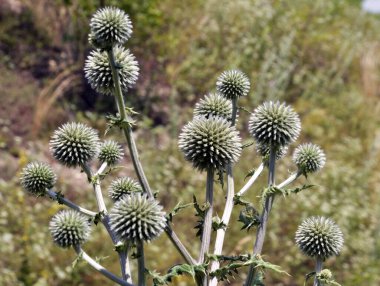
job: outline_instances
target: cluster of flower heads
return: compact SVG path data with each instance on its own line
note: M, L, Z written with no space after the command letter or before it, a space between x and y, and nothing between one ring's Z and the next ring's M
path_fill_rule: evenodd
M85 62L85 76L93 89L100 93L108 95L113 95L115 91L115 84L112 73L111 60L117 68L117 73L122 91L125 92L135 84L138 78L139 72L138 64L135 58L127 48L126 50L123 46L130 37L132 33L132 24L128 15L123 11L117 8L111 7L106 7L98 10L91 19L90 24L90 28L89 41L96 49L92 51Z

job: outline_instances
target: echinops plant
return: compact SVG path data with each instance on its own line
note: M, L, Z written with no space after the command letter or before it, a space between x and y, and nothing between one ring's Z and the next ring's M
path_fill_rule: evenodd
M309 185L292 188L288 188L297 178L317 172L325 166L326 156L320 147L311 143L302 144L295 148L293 156L296 171L280 184L275 183L276 166L299 137L301 129L300 117L292 107L285 102L267 101L256 107L250 114L247 131L252 138L252 143L244 144L236 123L239 110L247 110L238 105L238 99L248 95L251 84L248 76L238 69L225 70L217 79L214 89L196 103L193 118L182 129L179 136L178 146L184 157L200 175L206 172L204 205L199 203L199 198L194 197L193 203L184 205L178 204L173 211L165 211L156 194L152 191L140 160L133 132L135 111L130 107L126 107L124 99L128 91L137 81L140 69L134 55L124 46L132 35L132 24L128 15L116 7L106 7L97 11L90 20L89 42L94 47L84 65L84 74L92 88L101 94L113 96L118 112L107 117L109 130L118 128L125 136L129 156L137 178L123 177L114 179L108 186L108 194L112 206L109 212L103 195L104 179L120 164L125 152L119 143L111 140L102 141L94 128L81 123L72 122L64 124L53 133L49 144L52 157L65 167L76 168L86 174L89 183L93 188L98 210L89 210L69 200L57 189L55 173L49 165L39 162L30 162L23 170L20 177L22 187L31 195L46 196L69 208L54 215L49 226L53 241L62 248L74 249L80 258L113 282L126 286L147 286L147 276L156 285L167 285L178 275L190 275L197 285L214 286L220 282L234 279L236 273L246 273L244 286L263 285L266 271L286 272L276 265L264 260L262 255L270 214L274 206L275 198L279 196L292 196L313 186ZM322 269L322 262L331 256L338 255L343 246L343 234L333 220L321 216L309 218L302 222L296 233L296 243L302 252L316 260L316 271L306 277L314 276L314 285L338 285L329 269ZM112 273L87 254L84 249L87 240L91 239L91 229L101 222L110 237L119 258L121 276ZM146 267L144 249L145 245L164 233L184 260L179 264L171 267L164 276ZM255 230L256 236L252 243L253 249L248 253L225 255L223 248L234 208L240 208L239 221L243 223L242 229ZM196 227L200 242L199 253L190 253L175 233L172 224L174 215L190 205L194 206L198 220ZM261 164L248 174L249 179L240 190L235 192L234 169L243 152L251 152L245 155L261 157ZM261 205L255 205L243 198L266 168L268 172L268 184L262 187L260 195ZM216 195L226 199L221 219L214 214L214 199ZM213 193L217 182L225 187L225 194ZM137 260L137 275L133 275L130 264ZM250 150L250 145L256 145L256 149Z

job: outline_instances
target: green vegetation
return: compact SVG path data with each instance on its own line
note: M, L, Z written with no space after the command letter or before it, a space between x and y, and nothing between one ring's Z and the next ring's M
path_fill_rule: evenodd
M54 247L48 229L48 221L60 207L46 200L33 198L21 191L17 174L30 160L51 161L46 146L53 128L67 121L78 120L104 131L106 126L103 114L115 111L112 100L91 91L81 72L87 50L88 18L100 4L116 5L129 13L134 24L134 33L129 46L140 64L141 74L136 88L129 92L128 104L138 111L139 122L136 132L142 159L153 189L159 191L158 197L167 210L173 209L177 202L190 203L193 195L203 192L204 180L185 163L177 144L178 131L190 117L195 100L213 89L216 78L224 69L239 68L251 78L251 93L240 101L251 110L265 99L284 100L292 104L302 120L302 142L312 141L324 148L327 158L325 169L301 183L318 185L297 195L298 199L277 198L264 249L265 260L280 266L293 276L283 276L267 273L266 285L303 285L304 277L295 275L313 268L312 262L300 254L294 240L294 233L303 219L315 215L331 216L342 230L346 241L341 255L328 261L326 265L342 285L378 285L380 281L380 175L380 109L379 18L362 13L356 1L332 0L272 0L195 0L191 1L155 0L92 1L88 0L68 1L6 1L0 12L0 84L2 103L0 107L0 278L0 285L61 285L104 285L104 280L80 261L71 269L73 254ZM64 169L54 162L53 167L59 171L58 185L67 198L89 202L87 208L96 209L85 175ZM166 240L159 238L146 249L147 267L161 272L182 260ZM197 251L199 242L186 239L196 233L191 208L187 208L173 218L174 227L191 251ZM116 256L107 257L111 242L105 239L105 233L96 228L90 243L103 264L116 272L118 268ZM261 163L252 145L245 149L236 169L237 190L243 186L246 174ZM243 235L230 236L224 251L232 255L251 251L255 233L251 230ZM287 178L292 165L289 159L278 164L278 181ZM243 224L238 222L239 212L235 211L232 215L230 233L238 233ZM247 127L241 122L248 122L249 113L240 110L238 128L248 136ZM223 193L219 185L216 189L216 214L223 208ZM252 189L247 196L255 205L259 205L259 189ZM129 166L117 170L118 175L134 176ZM173 281L173 285L191 285L192 278ZM123 142L118 133L112 131L111 135ZM45 112L36 113L36 105Z

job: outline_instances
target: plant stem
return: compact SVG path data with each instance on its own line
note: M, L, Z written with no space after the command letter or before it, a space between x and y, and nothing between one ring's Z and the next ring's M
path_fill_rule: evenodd
M109 220L110 221L107 209L104 200L100 184L99 174L106 168L107 164L105 162L100 168L93 178L92 172L90 168L87 164L83 164L83 169L92 185L95 193L99 211L102 214L101 221L105 227L114 245L117 245L119 242L111 228ZM128 257L121 252L118 252L120 265L122 273L123 278L126 277L131 277L129 270L129 265L125 265L129 263Z
M224 240L227 229L232 212L234 203L233 204L234 194L234 181L232 164L228 164L226 169L227 173L227 189L226 202L223 214L221 220L225 227L221 228L217 230L214 251L214 255L221 255L223 248ZM237 97L232 100L232 106L231 127L235 126L236 122L237 112ZM213 261L211 265L211 272L221 267L219 261ZM217 278L215 277L209 281L209 286L217 286Z
M319 283L317 279L317 274L319 274L321 272L323 264L323 262L322 258L318 257L317 256L316 261L315 276L313 286L319 286Z
M237 194L239 196L241 196L250 188L260 175L264 169L264 163L261 163L258 168L257 168L252 176L249 180Z
M284 181L278 185L277 186L278 188L282 188L290 184L296 180L300 175L301 177L301 173L300 172L296 172L291 175Z
M78 246L74 246L74 248L77 254L82 258L91 266L103 275L109 279L120 285L125 286L134 286L134 285L127 282L110 272L97 262L88 255L81 247L77 245Z
M153 192L152 192L139 159L138 151L133 136L133 131L129 125L125 127L124 126L123 131L126 138L128 147L133 165L137 176L141 186L144 192L150 197L154 197ZM119 113L122 120L129 118L126 111L124 100L120 84L119 74L118 74L113 52L113 50L107 51L109 60L111 67L113 79L115 87L115 96ZM190 264L195 264L195 261L180 241L178 237L172 229L169 224L165 229L166 234L184 259Z
M63 204L69 207L70 208L82 213L83 214L91 217L95 217L97 213L86 209L80 206L61 196L60 196L55 192L51 190L47 190L47 195L52 199L56 201L61 204Z
M206 200L207 208L203 224L203 230L202 232L201 247L198 261L200 265L204 262L205 254L208 252L210 244L212 227L213 202L213 192L214 176L214 172L213 168L209 168L207 171L206 194Z
M256 239L253 252L254 255L261 254L265 238L267 223L271 209L274 197L275 196L271 195L266 198L260 224L256 235ZM269 163L269 167L268 186L271 186L275 184L275 161L276 157L275 152L275 148L271 145L270 152ZM251 265L249 271L245 286L251 286L254 280L256 269L254 265Z
M144 251L143 242L141 241L140 240L137 244L138 265L138 286L144 286L146 285L145 278L145 264Z
M99 177L97 176L93 177L92 171L88 165L89 164L83 164L82 167L93 187L95 194L99 211L105 214L107 214L107 210L103 197L101 189ZM96 179L93 181L94 177Z

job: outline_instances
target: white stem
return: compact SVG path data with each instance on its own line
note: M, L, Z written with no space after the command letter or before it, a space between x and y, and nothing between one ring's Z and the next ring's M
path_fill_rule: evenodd
M125 281L119 277L115 275L109 271L93 259L79 246L74 246L74 248L77 254L82 258L91 266L96 270L109 279L118 284L124 286L133 286L135 285L128 283L130 282Z
M95 174L94 176L96 176L101 175L106 168L107 168L108 164L107 162L103 162L99 169L98 170Z
M83 164L83 169L87 176L89 181L92 183L96 198L99 211L100 213L101 211L104 215L107 214L107 210L102 193L101 189L100 182L98 175L95 177L95 181L94 182L92 181L94 177L90 168L87 164Z
M59 195L55 192L51 190L47 190L47 195L52 199L69 207L70 208L82 213L88 216L95 217L97 213L94 212L86 209L77 205L69 200L63 197L59 197Z
M224 212L221 220L225 227L217 230L216 237L214 252L214 255L218 255L222 254L223 245L226 232L229 222L233 208L234 202L233 204L234 194L234 181L231 163L227 167L227 191L226 202ZM211 272L217 270L220 265L219 261L213 261L211 265ZM213 277L209 283L210 286L216 286L218 282L216 277Z
M318 257L317 257L316 261L315 276L313 286L319 286L319 282L318 281L317 276L322 270L323 262L322 258Z
M257 168L252 176L249 180L237 194L238 196L242 196L253 184L260 175L262 172L264 168L264 163L261 163L258 168Z
M284 181L278 185L277 186L278 188L282 188L288 185L296 180L301 174L302 173L297 172L295 173L294 173Z
M198 261L201 265L204 261L205 255L209 250L210 242L211 238L212 226L213 203L213 189L214 171L211 167L207 171L206 195L206 202L208 205L208 207L206 211L204 220L203 225L202 237L201 242L201 247Z

